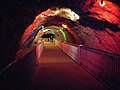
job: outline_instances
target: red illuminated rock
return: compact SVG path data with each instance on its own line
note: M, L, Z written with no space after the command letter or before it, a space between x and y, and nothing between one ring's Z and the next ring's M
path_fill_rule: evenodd
M98 2L95 3L92 8L89 9L90 12L95 13L97 13L95 14L99 16L98 17L102 20L106 20L111 23L116 24L118 24L119 26L120 22L120 7L111 2L107 1L104 2L106 3L105 6L101 7ZM96 18L96 17L95 16L95 18Z

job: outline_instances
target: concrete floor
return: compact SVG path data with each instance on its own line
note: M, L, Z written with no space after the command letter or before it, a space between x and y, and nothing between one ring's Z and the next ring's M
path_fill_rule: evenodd
M92 76L77 64L69 57L64 53L55 45L53 43L47 42L46 41L45 46L43 52L40 59L39 60L37 64L39 65L37 66L36 67L35 72L31 83L28 89L29 90L105 90L107 89Z

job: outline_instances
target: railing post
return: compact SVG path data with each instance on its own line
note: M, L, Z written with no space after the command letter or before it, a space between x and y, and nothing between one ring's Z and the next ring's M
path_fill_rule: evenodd
M83 46L81 43L78 47L78 52L77 50L78 56L78 60L77 61L80 66L82 65L82 57L81 59L82 55L81 49Z
M40 59L41 54L43 50L44 45L44 41L41 41L39 45L37 46L36 47L36 64L37 66L40 61L39 59Z

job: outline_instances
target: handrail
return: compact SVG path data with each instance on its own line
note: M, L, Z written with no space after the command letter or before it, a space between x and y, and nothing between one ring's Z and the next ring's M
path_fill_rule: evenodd
M115 54L110 53L103 51L91 48L81 47L79 45L78 52L81 53L77 56L79 56L79 59L78 60L80 65L86 70L101 81L106 87L114 89L116 88L120 88L120 87L118 87L120 83L120 63L119 59L120 61L120 56Z
M71 45L77 47L80 45L76 44L75 44L67 42L63 42L63 43Z
M101 50L93 48L87 47L86 47L82 46L84 47L80 47L89 51L98 52L100 52L107 55L114 56L120 58L120 55L118 54L113 53Z
M93 48L89 47L85 47L84 44L81 48L87 49L87 50L91 51L91 50L95 52L97 52L95 51L99 52L109 55L113 56L118 57L120 58L120 54L117 54L105 51ZM79 45L78 44L74 44L66 42L62 42L64 43L78 47Z
M86 47L83 45L75 45L64 42L56 41L56 43L62 50L64 52L69 56L75 61L83 68L96 78L109 89L114 89L118 90L118 88L120 89L120 61L119 62L120 58L120 55L118 54L111 53L101 50L96 49L94 48ZM70 48L69 46L70 44ZM76 54L77 52L77 56Z
M17 58L12 62L5 67L5 68L0 71L0 75L2 73L7 69L19 61L19 59L23 58L25 56L29 53L34 49L36 48L34 47L36 47L42 43L44 42L42 41L38 44L36 44L38 45L31 48L29 49L31 50L29 50L21 56Z

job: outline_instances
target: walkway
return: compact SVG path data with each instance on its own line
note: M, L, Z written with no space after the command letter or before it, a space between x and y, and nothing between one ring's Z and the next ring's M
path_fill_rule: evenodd
M40 59L37 67L36 68L36 69L32 83L29 88L29 90L105 90L105 87L101 84L87 72L78 65L69 57L64 53L55 45L51 43L45 43L45 45L44 50Z

